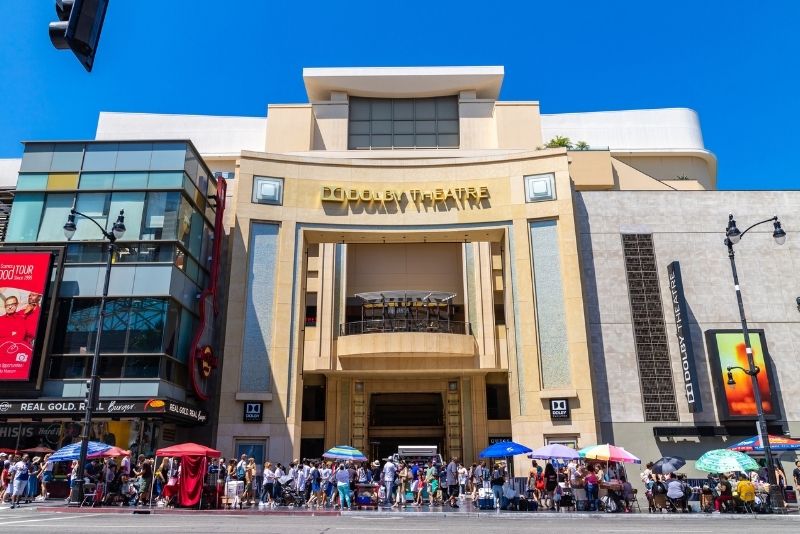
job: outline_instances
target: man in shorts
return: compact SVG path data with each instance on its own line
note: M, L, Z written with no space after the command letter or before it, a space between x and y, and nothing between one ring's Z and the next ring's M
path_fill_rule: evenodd
M457 458L453 457L450 462L446 467L446 481L449 497L449 503L452 508L459 508L457 501L459 493L458 476L458 465Z
M11 509L18 507L20 498L25 494L28 486L29 472L29 456L25 453L22 458L14 464L12 466L10 471L12 478L13 488L11 504Z

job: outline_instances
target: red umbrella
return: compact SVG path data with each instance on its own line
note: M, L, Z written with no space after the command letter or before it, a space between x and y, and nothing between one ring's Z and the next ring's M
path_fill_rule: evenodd
M178 457L191 456L201 456L217 458L221 456L221 452L199 444L191 443L184 443L160 449L156 451L156 456Z
M128 450L125 450L115 446L114 446L104 451L87 456L87 458L93 459L96 458L108 458L113 457L130 455L132 453Z

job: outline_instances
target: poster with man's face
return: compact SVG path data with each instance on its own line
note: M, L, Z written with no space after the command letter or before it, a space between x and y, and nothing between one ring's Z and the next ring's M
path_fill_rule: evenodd
M51 254L47 252L32 253L10 252L0 254L0 331L0 381L9 380L29 380L33 356L34 341L37 337L41 315L42 297L44 293L50 272Z

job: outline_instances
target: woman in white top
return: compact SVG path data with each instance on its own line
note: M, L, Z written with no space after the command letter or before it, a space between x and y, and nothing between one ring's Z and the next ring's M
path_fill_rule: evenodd
M270 462L265 462L263 470L263 480L264 482L260 498L261 502L272 505L274 501L273 496L275 478L275 473Z
M460 490L459 498L463 499L466 492L466 485L468 476L468 472L466 468L463 464L459 464L458 469L458 479Z
M53 481L53 463L49 459L51 454L47 454L43 461L44 468L39 475L42 484L41 495L43 501L47 499L49 496L47 489L47 484Z

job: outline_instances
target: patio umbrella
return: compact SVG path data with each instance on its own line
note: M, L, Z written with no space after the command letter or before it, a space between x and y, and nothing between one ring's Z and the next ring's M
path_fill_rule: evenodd
M324 453L323 456L325 458L345 460L366 461L367 459L365 455L357 449L349 446L335 446Z
M800 442L784 436L769 435L768 439L771 450L776 451L785 451L800 450ZM727 448L729 450L744 452L763 452L764 448L760 436L753 436L737 443Z
M695 465L696 469L712 473L722 473L732 471L739 471L743 472L750 471L758 471L760 467L752 458L743 453L726 449L715 449L704 454L696 461Z
M525 454L533 451L528 447L512 441L506 441L504 442L499 442L491 445L479 453L479 458L483 459L488 458L503 458L516 455Z
M112 445L109 449L91 454L86 456L91 459L98 458L109 458L121 456L126 456L131 454L131 451L122 449Z
M25 449L24 449L20 452L30 453L47 454L55 452L54 450L45 446L39 446L31 448Z
M80 441L61 448L52 454L49 461L57 462L75 460L79 459L80 453L81 443ZM104 443L89 441L88 443L87 456L108 450L111 446Z
M583 448L578 451L581 458L593 460L599 460L608 462L629 463L641 463L641 460L627 451L623 448L608 444L600 444Z
M529 453L526 457L533 459L542 459L547 460L558 459L567 460L580 458L578 451L566 446L558 444L551 444L546 446L538 448Z
M657 474L666 474L674 472L678 470L686 464L686 460L681 457L673 457L663 457L654 463L653 466L652 471Z

